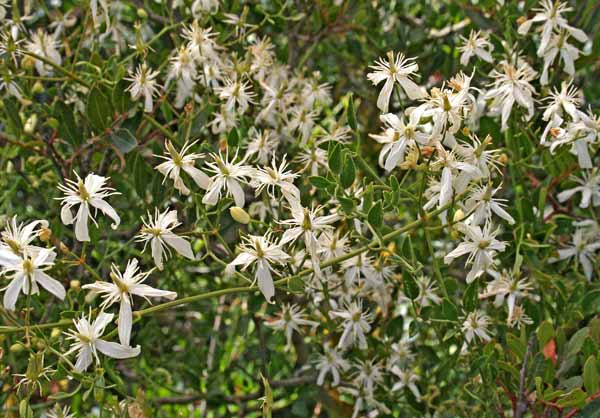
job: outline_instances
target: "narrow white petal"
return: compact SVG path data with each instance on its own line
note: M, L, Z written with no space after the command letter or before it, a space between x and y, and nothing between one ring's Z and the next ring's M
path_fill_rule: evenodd
M101 340L96 340L95 344L97 349L104 354L112 358L119 359L123 359L135 357L139 355L141 351L140 346L132 347L125 346L118 343Z

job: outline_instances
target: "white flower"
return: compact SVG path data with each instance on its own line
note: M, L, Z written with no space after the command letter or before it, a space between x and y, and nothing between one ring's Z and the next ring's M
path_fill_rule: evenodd
M300 190L292 183L298 174L286 170L288 164L284 155L278 167L274 156L271 163L271 167L267 166L263 168L258 168L255 173L255 176L251 183L256 189L257 196L265 189L268 195L273 199L277 198L275 194L275 189L279 188L283 196L291 206L300 206Z
M436 294L437 288L436 284L431 278L424 275L416 276L416 282L419 288L419 293L415 301L419 306L424 307L440 304L441 298Z
M69 406L65 406L61 409L58 403L54 405L54 409L45 413L45 418L75 418L75 414L71 414L70 412L70 408Z
M263 131L252 128L250 132L250 141L247 148L245 157L246 159L251 156L256 154L259 163L266 165L270 157L274 157L275 153L280 141L278 137L269 129Z
M522 325L529 325L533 324L533 320L526 314L524 308L518 305L514 307L512 315L507 319L507 324L511 327L515 327L518 329L520 329Z
M255 173L255 169L245 164L245 158L237 163L232 162L237 159L237 153L230 161L227 153L224 159L221 154L210 154L214 161L206 163L210 170L214 173L206 193L201 202L209 206L216 205L221 198L222 189L225 188L227 196L232 196L235 202L236 206L243 208L245 204L245 195L241 185L243 183L248 184L248 177L252 177Z
M117 359L122 359L134 357L139 355L140 349L139 345L134 348L117 343L105 341L101 338L107 325L112 321L114 315L101 312L93 322L91 322L91 313L87 318L83 315L79 320L73 320L76 329L67 331L67 338L73 341L69 350L66 355L77 352L77 360L74 369L78 372L84 372L96 358L96 364L101 364L97 353L99 351L107 356Z
M470 283L476 278L480 276L489 269L493 268L494 257L497 251L503 252L507 246L504 241L498 241L495 237L500 233L499 229L492 230L493 226L491 222L487 222L482 230L481 226L467 225L462 224L461 227L465 241L460 244L452 251L444 257L444 262L449 265L455 258L460 257L465 254L469 254L466 264L471 265L471 269L466 277L467 283Z
M585 228L578 228L572 237L572 245L573 246L558 250L558 257L553 257L548 260L549 263L553 263L574 257L576 261L582 265L585 275L588 280L591 280L594 269L594 253L600 249L600 240L590 234L586 234Z
M97 281L91 284L86 284L82 288L90 291L94 294L100 294L104 299L101 305L101 309L104 310L119 301L120 305L118 323L118 331L120 343L125 346L129 346L133 321L132 304L132 295L143 296L146 300L150 297L163 297L171 300L176 298L177 294L174 292L157 289L143 283L152 271L144 272L139 272L138 262L135 258L129 260L124 273L122 274L116 265L112 265L110 276L114 283Z
M286 350L292 346L292 337L295 330L298 334L302 334L301 326L310 326L314 328L318 327L319 323L311 320L307 320L303 309L296 305L283 304L279 315L279 319L265 323L265 325L274 329L284 331L286 338Z
M476 56L489 63L494 62L490 52L493 50L493 46L489 41L487 35L481 33L481 31L477 31L471 30L468 38L462 37L461 35L461 40L465 43L458 48L461 53L460 62L462 66L467 66L472 56Z
M298 130L301 135L301 144L305 145L311 134L315 123L315 119L318 115L318 112L309 110L304 107L296 107L291 110L291 118L287 127L291 130Z
M271 234L268 233L263 236L258 236L250 235L243 238L244 242L240 245L241 253L228 265L232 267L243 265L242 270L246 269L252 264L256 263L255 283L256 281L260 290L269 303L274 303L273 298L275 291L271 270L277 274L271 265L274 264L283 264L291 260L290 256L280 249L281 244L277 244L272 241Z
M174 249L181 255L191 260L195 258L190 243L184 238L177 236L172 230L182 224L177 219L177 211L166 209L163 213L159 212L158 208L155 208L154 217L148 212L148 220L142 218L143 226L137 236L138 241L144 242L144 252L149 241L150 243L153 258L155 263L159 270L163 270L163 259L166 259L170 253L170 247Z
M491 322L491 319L481 311L474 311L467 315L463 323L461 328L466 340L466 343L471 343L476 337L485 342L491 341L490 331L487 329Z
M581 193L581 199L579 207L584 208L588 208L591 202L593 207L600 206L600 174L597 169L595 169L589 172L585 171L582 172L582 177L571 176L571 180L579 184L578 186L565 190L557 195L558 200L562 203L568 200L577 193Z
M398 82L407 95L412 101L424 97L423 89L413 82L410 77L414 75L418 70L418 65L413 62L414 58L405 58L405 54L399 53L394 59L394 53L390 51L387 55L387 61L381 57L371 68L375 70L366 76L375 86L385 80L385 84L380 93L377 102L377 106L383 113L387 113L390 99L395 83Z
M48 222L44 220L35 220L26 225L23 223L17 223L17 217L16 215L7 222L5 228L0 235L1 239L0 244L0 262L5 257L4 254L22 255L26 253L32 255L36 254L43 249L30 243L39 236L43 229L48 228Z
M400 390L404 388L408 388L413 394L418 401L421 396L420 392L416 384L420 377L410 370L403 370L397 366L393 366L391 370L400 380L393 385L392 391L396 391Z
M526 279L522 279L505 271L501 273L495 272L489 272L494 278L493 282L488 283L486 290L478 296L481 299L491 297L495 297L494 305L497 307L501 306L506 299L508 310L508 318L509 322L513 316L517 300L524 298L528 298L536 301L540 298L531 292L533 288L532 284Z
M285 231L281 239L281 245L295 241L302 236L307 251L310 255L314 270L317 275L320 275L319 258L319 253L321 249L318 239L318 234L324 231L333 229L332 223L336 222L340 218L337 214L322 216L317 216L322 207L320 207L310 209L299 206L291 207L292 217L293 218L279 222L292 227Z
M572 77L575 75L575 67L574 62L578 59L581 52L579 49L568 43L569 36L565 33L558 34L554 34L547 48L543 53L544 65L543 71L540 80L541 85L548 85L548 71L550 66L555 60L558 55L559 57L559 62L562 61L564 66L564 71Z
M319 168L323 168L326 169L328 165L327 158L327 151L319 147L315 145L302 151L295 157L294 161L299 163L304 166L302 171L308 171L311 176L315 176L319 174Z
M465 202L465 208L467 212L473 212L468 222L472 225L480 225L491 221L492 213L507 221L512 226L515 222L514 218L503 208L506 206L506 199L495 198L494 196L500 189L500 187L494 189L490 183L488 186L482 185L474 187L469 197Z
M534 8L537 12L535 16L531 19L525 20L519 27L517 32L521 35L525 35L530 29L533 23L543 23L542 27L538 29L541 33L541 41L537 52L541 57L550 42L550 38L554 30L564 29L580 42L586 42L588 39L587 35L582 31L569 25L567 20L561 14L573 10L568 5L559 1L551 0L541 0L541 8Z
M30 52L41 57L45 58L50 61L59 66L62 64L62 59L60 53L58 52L59 42L52 36L41 29L37 29L39 30L31 35L31 39L25 44L25 48ZM38 73L42 76L52 75L54 70L53 67L37 59L35 61L35 66Z
M190 191L183 182L181 175L182 170L189 175L200 188L207 189L210 184L210 178L203 172L195 167L195 160L203 157L203 154L195 153L188 153L193 145L195 145L197 141L190 143L186 142L181 150L177 151L170 141L166 139L165 146L165 155L154 155L158 158L166 160L155 167L164 177L163 184L167 177L174 181L175 188L183 195L189 195Z
M492 88L485 93L485 99L492 99L491 109L491 113L495 115L501 114L501 130L504 131L508 127L507 122L515 102L527 110L526 120L530 120L534 113L534 101L533 96L536 92L534 88L530 83L535 78L537 74L527 63L522 60L517 60L517 67L506 61L501 62L501 71L494 69L490 75L495 79L491 85Z
M159 71L152 71L145 62L138 66L135 72L130 69L129 74L130 76L124 79L133 82L127 89L131 94L132 100L137 100L143 96L144 98L144 111L150 113L153 109L153 97L158 91L160 87L156 79L159 74Z
M246 112L250 104L254 104L255 103L253 99L256 95L250 91L251 85L249 81L241 81L236 79L232 80L229 78L225 78L224 82L224 86L215 88L215 91L221 100L225 100L225 109L229 112L235 112L242 114Z
M325 378L330 373L332 377L332 386L337 386L340 382L340 374L346 371L350 368L350 363L342 357L342 354L335 348L331 348L325 345L323 354L319 354L318 358L315 363L315 367L319 372L317 379L317 383L320 387L324 384Z
M548 121L557 116L563 117L565 113L570 116L575 121L579 120L580 114L581 112L577 109L582 103L582 94L577 88L570 83L562 82L560 91L554 87L543 100L548 103L543 114L543 120Z
M189 27L184 27L182 31L182 37L188 41L187 46L196 61L201 62L205 60L220 61L217 52L220 48L213 39L220 34L213 32L211 27L205 29L200 27L198 21L195 20Z
M66 292L61 283L48 275L45 271L51 268L54 264L56 253L50 249L40 249L32 255L26 252L20 256L9 253L4 253L0 259L0 266L3 267L2 275L6 275L11 281L5 289L3 301L4 308L8 310L15 310L16 301L21 291L26 295L39 293L38 284L61 300L66 296Z
M332 318L341 318L344 322L339 326L344 330L339 340L337 348L346 349L356 344L362 350L366 350L368 346L365 334L369 333L372 330L370 324L373 319L373 315L367 311L363 311L362 301L358 300L346 305L343 310L333 310L329 313Z
M182 107L186 99L192 96L193 90L196 82L197 74L196 65L189 47L183 46L177 51L175 56L170 59L170 69L168 75L168 79L174 79L177 83L177 92L175 102L175 106L178 108Z
M403 118L399 118L393 114L380 115L380 120L385 123L388 127L381 135L371 134L369 136L379 143L384 144L379 155L379 165L389 172L403 162L406 151L417 143L424 145L428 142L429 135L418 130L419 122L423 112L418 108L411 112L408 123L405 123Z
M76 181L65 179L66 183L57 187L67 196L60 198L62 206L61 213L61 221L66 225L72 225L75 221L75 235L78 241L90 241L88 229L88 218L97 225L95 220L90 211L90 206L94 208L97 213L98 209L113 220L112 229L116 229L120 223L120 218L112 206L104 200L108 197L119 193L113 189L104 185L110 178L104 177L91 173L87 175L84 182L75 171ZM74 218L70 208L79 205L77 213Z
M363 387L365 391L368 395L373 396L376 387L382 384L384 376L381 363L377 363L375 359L369 359L371 360L359 361L353 365L358 369L353 378L356 385Z

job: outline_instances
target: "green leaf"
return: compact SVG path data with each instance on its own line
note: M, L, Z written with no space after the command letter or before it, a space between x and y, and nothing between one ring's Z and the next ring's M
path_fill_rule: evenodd
M470 312L474 311L477 307L478 303L478 281L474 281L468 285L464 293L463 298L463 307L466 312Z
M237 147L239 143L239 136L238 132L236 128L233 128L229 133L227 137L227 145L230 147Z
M595 394L600 388L600 375L598 369L596 358L594 355L590 355L586 361L583 368L583 380L584 386L588 394Z
M82 141L82 136L78 131L72 109L62 101L57 101L54 105L54 113L59 120L58 133L62 139L74 145L79 145Z
M415 300L419 295L419 288L416 282L413 277L409 274L405 272L403 275L403 282L404 292L411 300Z
M369 224L375 228L380 228L383 223L383 207L381 201L379 201L369 210L368 215L368 220Z
M538 340L540 346L543 347L549 342L554 335L554 329L551 323L547 321L542 322L538 328L536 333Z
M344 163L340 175L340 180L341 184L344 189L349 188L354 182L356 174L356 167L354 162L351 156L347 154L344 159Z
M567 358L578 354L582 347L585 340L589 334L589 327L584 327L576 332L571 338L568 343L566 348Z
M100 134L108 127L110 127L112 123L112 117L113 113L111 104L106 94L101 91L96 85L89 90L86 107L86 114L95 133Z
M352 130L356 132L357 132L357 126L356 111L354 107L353 95L350 95L348 103L347 113L347 117L348 123Z
M457 320L458 322L458 310L456 306L449 299L445 298L444 299L442 303L442 314L444 318L445 319L456 322Z
M589 403L582 409L580 413L575 416L574 418L600 418L600 399L595 399Z
M332 186L335 186L335 183L332 182L326 178L321 176L311 176L310 178L309 176L309 181L312 185L318 189L326 189Z
M121 153L125 154L135 149L137 145L137 141L134 135L127 129L119 128L110 133L109 140Z
M526 345L518 338L513 334L507 334L506 337L508 345L513 353L516 354L520 362L523 359L526 351Z
M5 97L3 100L4 109L3 112L7 119L8 127L11 132L16 135L20 135L23 130L23 126L19 116L19 111L14 98L10 97Z
M29 404L29 400L27 399L22 399L19 405L19 417L22 418L33 418L33 411L30 406Z
M575 389L561 396L557 401L557 405L564 408L569 407L580 407L584 405L586 401L587 396L585 392L580 389Z
M340 196L337 197L337 198L344 212L348 214L352 212L354 210L355 206L355 201L351 198Z
M132 103L129 92L127 92L128 83L124 80L121 80L117 83L116 83L112 91L111 97L113 106L115 111L122 114L127 112L132 107Z
M328 165L331 171L335 174L339 174L341 170L342 164L342 147L337 143L332 141L329 143L328 156Z

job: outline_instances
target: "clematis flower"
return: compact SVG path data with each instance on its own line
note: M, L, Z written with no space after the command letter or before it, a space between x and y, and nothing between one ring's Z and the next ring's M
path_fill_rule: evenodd
M293 184L293 180L299 175L290 171L286 171L288 164L284 155L278 167L274 157L270 166L263 167L256 170L255 177L251 182L256 191L257 196L265 189L269 197L276 199L275 189L279 188L283 196L291 206L300 206L300 190Z
M77 352L77 359L74 368L77 372L84 372L92 363L95 358L96 364L100 364L98 351L109 357L117 359L123 359L135 357L139 355L141 351L139 345L135 347L131 347L101 339L106 327L112 320L115 315L101 312L94 321L91 321L91 311L87 318L84 314L80 319L74 319L75 330L70 330L65 332L68 340L72 340L71 346L65 355Z
M506 247L506 243L495 238L500 232L499 228L494 230L491 221L484 225L483 229L478 226L461 224L460 228L464 234L465 241L460 244L452 251L444 257L444 262L449 265L455 258L460 257L465 254L469 254L466 264L471 265L471 269L467 275L466 280L469 284L476 278L480 276L489 269L493 268L493 263L496 252L503 252Z
M494 62L491 53L493 49L493 44L490 43L487 36L480 31L471 30L468 38L462 37L463 45L458 48L461 53L460 60L461 65L467 66L471 58L475 56L489 63Z
M570 26L562 14L574 10L565 3L553 0L541 0L541 8L535 8L536 14L533 18L523 21L518 28L518 32L521 36L527 34L534 23L544 23L538 30L541 32L541 40L537 51L538 56L542 56L550 41L550 38L554 30L564 30L581 42L587 42L588 38L586 34L580 29Z
M86 284L82 288L88 290L95 294L100 294L104 299L101 305L102 311L117 302L120 303L118 326L118 333L121 344L125 346L129 346L133 321L132 306L132 295L144 297L146 300L150 297L163 297L171 300L177 298L177 293L158 289L152 287L143 283L152 271L144 272L139 272L138 260L134 258L128 261L125 272L121 273L116 265L112 265L110 276L113 283L97 281L91 284Z
M149 212L146 220L142 218L143 226L140 231L140 233L136 236L138 241L144 242L144 252L149 241L150 243L152 254L155 263L159 270L164 269L163 261L170 253L169 246L186 258L193 260L194 256L190 243L184 238L177 236L172 230L182 224L177 219L177 211L167 209L163 212L159 212L158 208L155 208L154 217Z
M62 62L62 58L58 50L59 42L46 32L41 29L37 29L39 30L31 35L31 39L25 45L25 49L34 54L42 57L55 64L60 66ZM53 67L37 59L35 61L35 67L38 73L42 76L52 75L54 70Z
M419 130L419 121L422 115L422 109L417 108L411 112L409 120L405 122L404 118L400 118L393 114L385 114L380 116L380 120L385 123L387 127L383 133L378 135L374 134L368 135L379 143L384 144L379 155L379 165L387 171L391 171L404 161L406 151L417 144L425 145L431 136Z
M390 99L395 83L398 82L404 91L411 100L416 100L425 97L424 90L410 79L418 70L418 65L413 62L415 58L406 58L404 54L400 53L394 57L394 53L390 51L387 55L387 61L381 57L371 68L375 70L366 76L375 86L385 80L385 83L379 95L377 102L377 106L383 113L387 113Z
M371 327L370 323L374 320L372 313L363 310L362 301L358 300L346 305L342 310L333 310L329 313L332 318L340 318L344 320L340 326L343 331L338 343L338 348L342 349L346 349L356 344L360 350L366 350L368 347L365 335L371 331Z
M48 222L45 220L35 220L26 225L23 223L17 223L17 216L13 216L7 223L4 230L0 235L0 260L10 256L5 254L21 255L26 253L32 255L37 254L42 248L31 244L31 242L39 236L43 229L48 228Z
M235 202L236 206L243 208L245 204L245 196L241 184L248 184L248 178L255 174L255 169L245 164L245 158L237 163L233 162L237 159L237 153L230 161L228 154L224 157L220 154L211 154L213 161L206 163L210 171L214 173L206 193L201 202L210 206L216 205L221 198L222 189L226 189L227 196L232 196Z
M339 215L335 214L323 216L317 216L322 207L317 207L312 209L304 208L300 206L291 207L292 218L279 223L290 226L284 233L281 239L281 244L284 244L295 241L302 236L307 251L310 255L314 270L317 275L320 275L319 259L319 255L321 248L318 236L321 232L334 229L330 224L335 222L339 219Z
M228 112L235 112L242 114L246 112L250 104L254 104L254 97L257 95L250 91L251 83L248 81L240 81L234 78L234 80L225 77L224 86L215 88L215 91L218 95L220 99L225 101L225 107Z
M315 328L320 324L317 322L306 319L306 315L303 309L296 305L284 304L279 315L279 319L272 321L266 322L265 325L276 330L280 330L284 332L286 337L286 349L289 349L292 345L292 338L294 331L301 335L302 333L301 326L309 326Z
M322 386L327 375L331 374L332 381L331 385L335 387L339 385L341 379L340 378L341 373L347 371L350 367L350 363L342 357L342 353L336 348L331 348L325 345L324 349L324 353L319 355L319 356L315 362L315 368L320 371L317 380L317 385Z
M4 309L11 310L15 310L16 302L21 291L26 295L39 293L38 284L61 300L65 298L66 292L62 284L58 281L47 274L46 271L54 266L54 261L56 257L56 253L50 249L41 249L33 254L25 253L19 256L10 253L6 253L0 257L0 265L3 269L2 274L7 276L11 280L5 290L3 301Z
M241 265L243 270L247 269L251 264L256 264L255 281L264 297L269 303L273 303L273 298L275 290L271 271L278 274L273 268L271 264L284 264L290 260L290 256L280 248L281 244L274 243L269 232L263 236L258 236L250 235L243 238L244 242L240 245L241 253L228 265L229 269Z
M506 61L501 62L501 71L493 69L491 76L494 80L491 85L491 89L487 91L484 98L493 100L490 109L493 115L501 114L501 130L505 131L508 126L507 124L515 102L520 106L525 108L527 112L525 116L526 120L530 120L533 116L534 112L534 101L533 96L536 92L534 87L530 83L537 76L536 72L531 66L519 58L516 66Z
M558 257L553 257L548 260L549 263L555 263L564 260L574 258L576 262L582 265L584 272L584 274L588 280L592 279L594 268L594 255L596 251L600 250L600 240L592 234L587 234L585 228L578 228L572 236L572 246L561 249L558 250Z
M148 67L145 62L138 66L135 72L129 70L129 77L125 78L127 80L133 82L127 89L130 93L133 100L137 100L143 96L144 98L144 111L148 113L152 112L153 108L153 97L158 91L160 86L158 85L157 78L159 74L159 71L154 71Z
M574 46L568 43L569 37L565 32L560 34L554 34L549 43L547 48L543 54L544 65L542 74L540 80L541 85L546 85L549 83L548 76L548 71L551 64L559 57L559 62L562 61L564 67L564 71L572 78L575 74L575 66L574 62L579 58L581 51Z
M565 190L557 195L558 200L562 203L568 200L577 193L581 193L581 199L579 207L584 208L588 208L591 202L593 207L600 206L600 175L596 169L589 172L584 171L581 178L576 176L571 176L571 179L580 185L573 188Z
M199 187L206 190L210 184L210 178L203 172L195 167L195 160L203 157L203 154L195 153L189 153L191 147L195 145L197 141L190 143L186 142L179 152L168 139L165 143L165 155L154 155L158 158L166 160L155 167L159 172L165 176L163 182L168 178L172 179L175 187L182 195L189 195L190 191L186 186L181 177L182 171L189 175Z
M66 179L66 184L57 186L66 196L62 198L57 198L62 201L61 218L63 224L68 225L75 223L75 234L78 241L90 241L88 229L88 218L97 225L95 220L90 211L90 206L94 208L97 212L98 209L113 220L112 229L116 229L120 223L120 218L112 206L105 201L106 198L113 195L120 194L113 189L105 186L109 178L96 175L92 173L88 174L84 182L76 172L77 181ZM74 218L70 208L79 205L76 216Z
M477 338L484 342L488 342L492 340L488 328L491 323L491 318L480 311L475 311L469 313L466 317L461 328L467 344L469 344Z
M421 395L416 383L420 377L411 370L404 370L397 366L392 366L391 372L396 375L400 379L392 386L392 391L397 391L402 389L407 388L412 392L416 399L420 399Z

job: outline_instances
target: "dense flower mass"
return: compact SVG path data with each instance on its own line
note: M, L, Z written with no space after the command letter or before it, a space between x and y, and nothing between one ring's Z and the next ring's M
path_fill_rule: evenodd
M0 1L0 289L2 296L0 335L0 411L11 417L403 417L593 417L600 397L600 168L600 91L597 87L600 9L591 1L490 2L366 1L138 1L92 0L83 4L61 0Z

